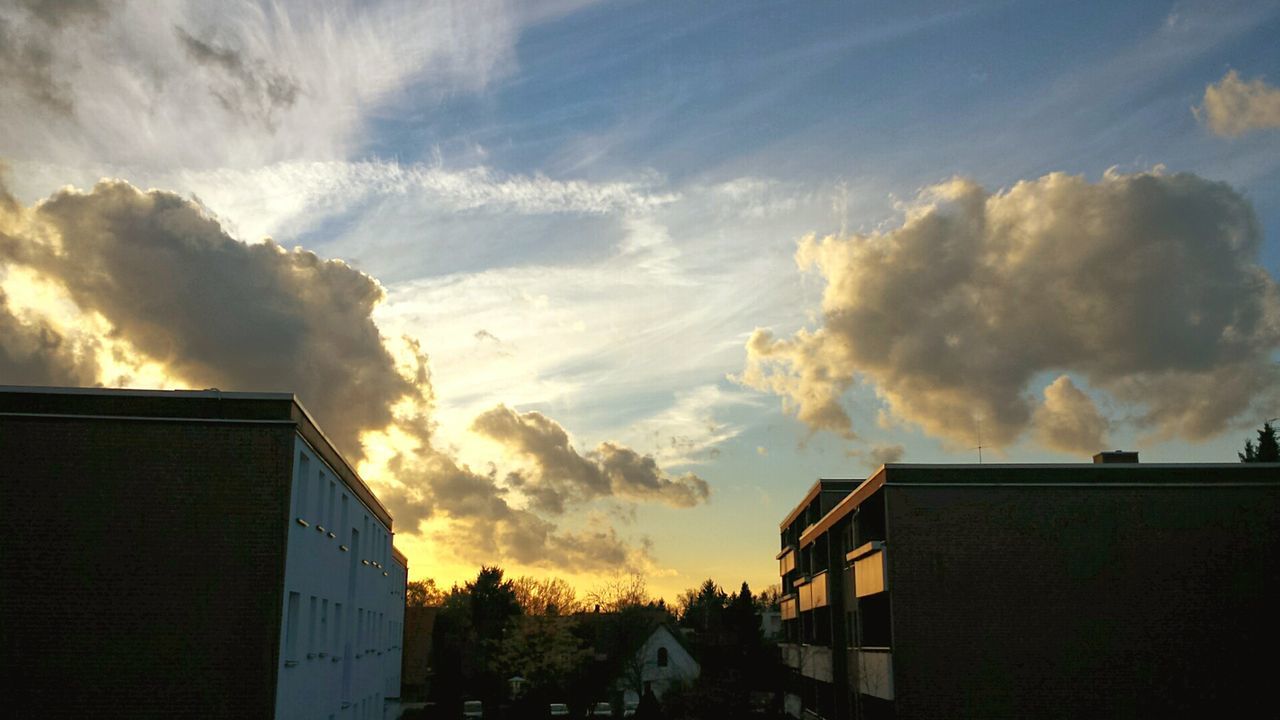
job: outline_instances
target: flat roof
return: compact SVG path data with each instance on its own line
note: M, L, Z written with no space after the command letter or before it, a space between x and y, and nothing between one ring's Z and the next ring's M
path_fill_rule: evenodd
M947 487L978 487L989 486L1012 487L1178 487L1256 485L1280 485L1280 463L1041 463L931 464L897 463L883 465L801 535L799 545L805 548L850 512L883 486ZM812 489L801 505L812 502Z
M785 530L798 516L821 492L828 491L832 492L841 491L849 492L856 488L864 480L858 479L829 479L823 478L816 481L809 489L804 497L788 514L781 522L779 526L780 530Z
M273 392L226 392L215 389L197 390L166 390L54 387L0 385L0 416L71 417L110 420L138 420L290 424L336 472L344 482L390 529L393 518L374 493L338 451L294 394Z

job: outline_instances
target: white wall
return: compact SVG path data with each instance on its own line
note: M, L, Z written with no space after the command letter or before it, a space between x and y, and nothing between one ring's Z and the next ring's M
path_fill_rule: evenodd
M642 685L639 691L643 692L643 683L650 683L656 696L660 699L667 690L677 685L691 683L700 675L700 666L685 650L666 627L660 625L649 638L639 652L643 662L641 674ZM634 689L624 689L624 700L638 702L639 696ZM664 648L667 652L667 663L665 667L659 665L659 650Z
M295 442L295 459L287 544L276 704L276 718L364 720L383 717L384 699L399 695L404 596L406 572L391 556L391 532L299 435Z

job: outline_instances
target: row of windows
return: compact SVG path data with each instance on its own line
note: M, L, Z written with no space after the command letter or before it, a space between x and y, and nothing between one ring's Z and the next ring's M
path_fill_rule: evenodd
M391 535L366 513L362 513L361 524L362 531L357 537L354 533L355 528L349 523L349 497L345 490L339 491L337 479L327 471L327 467L317 459L317 467L313 473L312 459L306 451L299 450L299 454L293 494L295 517L313 523L319 530L335 533L342 532L342 541L358 557L366 558L384 568L391 559ZM358 547L361 537L367 538L367 547Z
M386 613L356 607L354 618L344 615L344 604L311 595L304 606L302 594L290 591L286 613L285 666L295 666L299 659L299 642L305 626L305 659L312 660L332 657L335 662L344 655L343 643L350 639L357 659L365 653L379 652L380 647L388 651L397 648L402 624L386 619ZM354 635L350 634L351 625L354 620Z

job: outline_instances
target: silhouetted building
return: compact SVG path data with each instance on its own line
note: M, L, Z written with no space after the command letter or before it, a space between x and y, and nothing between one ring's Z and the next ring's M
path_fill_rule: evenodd
M1249 716L1278 714L1269 661L1260 659L1280 640L1280 620L1275 611L1280 580L1280 464L1137 464L1137 458L1106 453L1091 465L885 465L865 481L820 480L781 524L783 658L790 671L785 708L793 717L858 718Z
M404 700L423 700L430 694L432 644L436 618L439 611L439 607L406 607L404 621L402 686Z
M407 563L392 547L391 517L291 394L0 387L0 449L5 533L0 618L4 663L16 681L6 693L6 711L19 717L111 714L128 717L381 717L384 698L399 696L400 651Z

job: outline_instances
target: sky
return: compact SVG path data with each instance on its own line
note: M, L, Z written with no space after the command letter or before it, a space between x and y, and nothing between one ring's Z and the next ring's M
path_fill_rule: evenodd
M818 477L863 478L884 462L976 462L1038 462L1084 462L1099 449L1138 449L1146 462L1229 462L1262 421L1280 414L1280 6L1273 2L586 2L340 2L132 2L128 0L4 0L0 19L0 383L294 392L389 507L413 577L450 585L493 563L513 574L563 577L585 591L620 573L642 572L652 593L670 598L710 577L730 588L776 583L777 524Z

